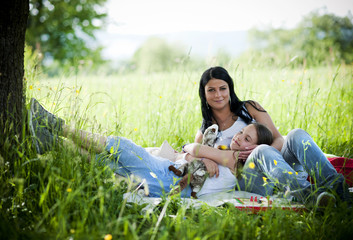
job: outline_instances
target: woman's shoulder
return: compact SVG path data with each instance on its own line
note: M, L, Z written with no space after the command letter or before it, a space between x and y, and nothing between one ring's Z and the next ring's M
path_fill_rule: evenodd
M244 106L246 109L248 113L252 118L253 120L257 114L257 113L262 112L266 112L266 111L257 101L251 100L247 100L244 105Z
M260 104L256 101L252 100L248 100L244 102L244 107L249 111L254 109L258 110L261 109L259 110L264 110Z

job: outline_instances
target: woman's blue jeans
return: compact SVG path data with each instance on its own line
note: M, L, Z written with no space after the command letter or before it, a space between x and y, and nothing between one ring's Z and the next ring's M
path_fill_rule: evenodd
M305 202L308 196L317 189L331 189L335 183L344 181L343 176L337 172L327 158L308 133L301 129L295 129L288 134L283 145L281 152L271 146L265 145L258 146L249 156L244 166L242 174L242 178L238 181L240 190L248 191L262 195L272 195L275 187L282 192L289 191L290 195L297 198L300 202ZM309 174L314 183L310 183L307 179Z

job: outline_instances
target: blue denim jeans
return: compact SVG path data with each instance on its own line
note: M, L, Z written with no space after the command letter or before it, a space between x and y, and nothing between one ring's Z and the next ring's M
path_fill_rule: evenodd
M108 166L116 173L126 177L132 174L142 179L145 179L149 189L149 197L159 197L166 193L170 192L171 188L179 182L175 180L180 178L167 168L171 165L175 165L175 163L166 159L149 154L145 149L137 145L130 140L122 137L108 136L106 144L105 153L97 155L97 160L102 163ZM191 188L187 186L181 193L181 197L191 197Z
M263 195L273 195L274 186L281 191L290 191L290 194L295 197L301 202L305 202L305 200L311 192L317 189L331 189L335 183L344 181L343 176L337 172L327 158L308 133L301 129L295 129L288 134L283 145L281 152L271 146L265 145L260 145L251 153L246 162L243 169L242 178L238 181L240 190L247 191ZM310 183L307 179L308 175L314 180L314 184Z

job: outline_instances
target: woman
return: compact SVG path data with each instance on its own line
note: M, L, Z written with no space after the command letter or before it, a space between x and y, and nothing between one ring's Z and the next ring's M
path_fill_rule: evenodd
M204 72L200 81L199 91L203 120L201 128L194 139L196 143L202 142L202 133L208 126L215 123L219 125L220 135L215 144L230 145L232 136L245 126L254 121L265 125L272 131L274 140L271 146L264 145L248 147L247 151L241 151L238 158L246 161L241 179L239 179L237 189L252 192L265 196L273 194L275 187L283 192L286 191L303 203L311 202L316 200L311 193L314 191L318 194L324 191L334 189L343 200L350 198L342 175L338 174L320 149L313 140L308 133L300 129L293 130L287 136L285 141L275 126L270 116L260 104L254 101L249 100L244 102L239 100L234 91L234 87L233 80L225 69L221 67L212 67ZM199 151L197 156L210 158L218 164L225 164L213 155L212 155ZM315 180L317 189L307 180L308 174ZM192 153L197 144L185 147ZM205 162L206 166L209 162Z
M234 91L234 84L232 79L226 70L221 67L211 67L202 74L199 87L199 94L201 101L201 105L203 120L201 128L196 135L195 142L201 142L203 133L208 127L215 123L219 126L220 135L215 145L229 145L233 135L254 120L267 126L273 132L274 140L272 146L279 150L281 150L283 143L283 138L275 126L268 113L255 101L240 101ZM252 149L249 148L248 151L243 151L239 157L245 161Z

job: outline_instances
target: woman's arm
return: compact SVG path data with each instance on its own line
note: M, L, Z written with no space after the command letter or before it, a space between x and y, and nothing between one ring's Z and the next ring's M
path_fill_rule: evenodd
M252 117L258 122L268 127L272 132L274 139L273 143L270 145L272 146L278 150L281 151L283 145L284 139L275 126L270 116L267 112L258 111L256 108L262 110L264 110L260 104L254 101L252 102L254 103L256 107L255 109L250 103L246 103L245 105L249 112Z
M234 171L235 163L236 163L234 153L234 151L230 150L220 150L216 148L211 147L197 143L193 143L184 146L183 150L193 156L203 158L207 158L223 166L227 167L231 170Z

